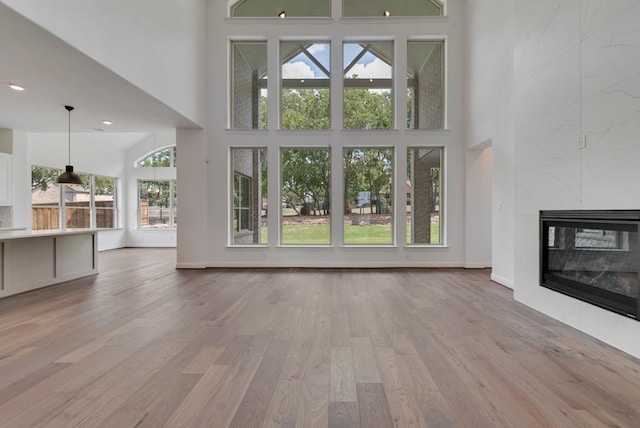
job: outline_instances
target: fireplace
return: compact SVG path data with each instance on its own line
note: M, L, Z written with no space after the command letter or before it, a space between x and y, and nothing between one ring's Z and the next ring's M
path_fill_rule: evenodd
M640 251L639 242L640 210L599 210L595 211L574 210L570 211L540 211L540 282L542 286L629 317L640 319L639 287L640 267Z

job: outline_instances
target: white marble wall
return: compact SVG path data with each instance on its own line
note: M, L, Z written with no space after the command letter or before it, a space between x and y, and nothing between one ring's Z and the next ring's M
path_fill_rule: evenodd
M538 268L538 211L546 209L640 209L640 52L640 2L635 0L516 0L514 9L516 36L514 57L515 101L515 242L515 298L604 341L640 357L640 322L601 309L540 287ZM578 143L581 137L586 137L586 147L580 148Z

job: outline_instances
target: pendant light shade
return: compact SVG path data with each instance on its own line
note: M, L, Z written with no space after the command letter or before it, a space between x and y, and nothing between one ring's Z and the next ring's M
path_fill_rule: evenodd
M66 165L65 170L57 179L57 183L64 184L68 184L83 185L82 180L80 176L74 172L73 166L71 165L70 156L71 151L70 146L71 124L71 111L75 108L71 106L65 106L65 108L68 112L68 165Z

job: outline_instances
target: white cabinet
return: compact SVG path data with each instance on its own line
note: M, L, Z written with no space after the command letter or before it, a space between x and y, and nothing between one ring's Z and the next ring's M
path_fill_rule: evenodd
M11 155L0 153L0 206L8 206L12 205L12 199L13 177L12 167L13 159Z

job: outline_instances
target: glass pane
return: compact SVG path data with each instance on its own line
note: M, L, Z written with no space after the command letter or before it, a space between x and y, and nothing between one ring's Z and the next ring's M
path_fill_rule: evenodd
M407 244L424 244L437 245L442 244L442 204L441 199L442 179L442 157L443 149L439 147L408 147L407 161L406 208Z
M163 149L159 150L151 154L146 158L138 163L138 167L169 167L171 164L171 157L173 153L173 147Z
M330 150L325 148L319 149L298 149L282 149L281 156L282 179L281 183L282 201L281 216L282 244L289 245L327 245L331 243L330 226L330 193L331 189L330 176L331 167L330 160Z
M344 68L343 125L345 129L361 130L376 129L390 129L394 128L393 119L393 98L392 94L393 80L393 42L364 42L362 43L344 43L343 48Z
M379 2L373 2L370 0L343 0L343 16L348 17L361 17L406 16L439 16L443 15L443 5L441 1L437 0L411 0L399 2L395 1Z
M638 234L635 225L618 224L602 225L592 223L584 225L589 229L576 227L572 225L559 225L554 227L555 246L546 249L548 261L547 272L561 278L629 297L637 298L639 290L637 254Z
M330 44L321 42L281 42L282 79L281 86L281 111L282 129L296 129L313 130L330 129Z
M94 176L94 202L96 210L96 223L95 227L99 229L114 228L116 227L115 215L115 178L99 176Z
M115 219L115 210L107 208L100 208L96 207L96 228L100 229L116 228Z
M90 209L82 203L74 203L66 203L65 208L65 213L66 229L89 229L91 225L90 224Z
M408 95L407 102L407 129L444 129L444 41L409 41L407 48L408 71L407 80Z
M267 129L267 42L232 42L232 97L231 101L232 107L232 121L231 128L236 129Z
M60 186L56 184L56 180L61 171L56 169L34 166L32 169L31 198L32 208L32 230L59 230L60 226Z
M266 231L267 217L267 150L263 148L231 148L231 174L233 174L233 193L232 208L233 215L232 228L232 244L239 245L263 245L267 243Z
M343 152L343 167L345 188L344 199L345 212L344 219L344 244L381 245L393 245L392 181L393 148L346 148Z
M232 3L230 14L233 17L278 17L283 11L286 17L331 17L331 0L304 1L296 0L240 0Z
M170 226L171 209L169 201L170 195L170 182L167 180L139 180L139 187L140 229L168 229Z
M61 185L63 193L65 208L65 225L67 229L86 229L91 227L90 218L91 189L90 180L90 176L85 174L79 174L83 184L79 186Z

